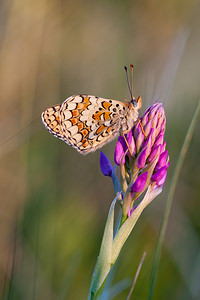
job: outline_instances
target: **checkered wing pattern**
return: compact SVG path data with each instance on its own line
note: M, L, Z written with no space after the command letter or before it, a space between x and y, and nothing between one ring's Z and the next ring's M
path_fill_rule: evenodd
M68 98L60 105L56 105L45 110L42 114L42 120L46 128L55 136L61 139L81 153L86 154L94 151L110 141L120 134L121 129L126 127L128 128L131 126L123 126L128 124L128 119L132 119L131 124L135 121L135 114L133 117L129 116L128 112L130 108L129 104L114 100L97 97L89 95L75 95Z

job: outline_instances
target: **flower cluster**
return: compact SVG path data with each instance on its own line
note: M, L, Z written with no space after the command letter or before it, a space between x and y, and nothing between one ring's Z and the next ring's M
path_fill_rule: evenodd
M115 150L114 157L115 162L120 168L120 176L121 190L115 191L116 192L123 192L123 216L126 218L130 216L137 206L134 206L134 201L138 199L145 191L149 187L152 192L159 189L161 191L166 178L168 168L170 163L169 162L168 152L166 149L166 142L164 142L164 135L166 123L165 113L161 103L156 102L146 110L146 111L139 121L133 127L125 137L120 136L118 139ZM101 152L100 160L100 164L103 174L112 178L115 186L116 175L115 171L107 157Z

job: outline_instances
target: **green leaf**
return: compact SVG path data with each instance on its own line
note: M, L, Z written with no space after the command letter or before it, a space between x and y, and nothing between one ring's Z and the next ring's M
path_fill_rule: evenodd
M93 276L89 294L88 299L95 299L95 296L105 281L109 273L112 266L111 261L112 263L112 250L113 236L114 216L114 212L115 204L119 196L119 193L114 199L110 207L110 208L104 232L101 246L99 255L95 268Z

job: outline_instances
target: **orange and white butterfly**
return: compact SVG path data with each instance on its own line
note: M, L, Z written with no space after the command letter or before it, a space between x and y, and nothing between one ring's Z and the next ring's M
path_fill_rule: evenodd
M83 94L79 95L75 95L68 98L61 104L53 106L45 110L42 114L42 120L48 131L56 137L62 140L82 154L86 154L94 151L109 142L122 133L128 133L138 118L138 112L142 104L141 97L136 99L132 97L132 100L128 103L124 103L119 101Z
M138 112L141 107L142 101L140 95L136 100L133 96L132 90L133 76L133 64L130 65L131 71L131 87L129 79L127 67L124 67L126 72L128 86L130 91L131 99L127 104L119 101L83 94L75 95L68 98L61 104L53 106L45 110L42 114L42 120L46 128L55 136L76 149L79 153L86 154L92 152L109 142L121 134L128 133L131 129L136 121L140 121L138 118ZM125 138L129 151L130 151L128 143ZM140 124L143 132L143 130L141 123Z

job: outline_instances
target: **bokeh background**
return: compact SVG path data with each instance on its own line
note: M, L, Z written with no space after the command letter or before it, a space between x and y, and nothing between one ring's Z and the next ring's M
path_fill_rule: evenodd
M74 1L20 0L1 0L0 7L0 96L1 109L0 130L1 134L0 153L0 289L1 299L46 299L51 300L86 299L93 270L96 260L109 207L114 195L111 181L101 174L99 164L99 150L87 156L82 156L63 142L53 137L45 129L40 119L41 112L50 106L64 101L68 96L78 93L85 93L118 100L130 99L123 66L134 63L134 95L143 97L143 105L140 114L155 100L164 101L167 119L166 137L171 163L163 193L145 210L120 254L113 283L128 279L122 282L127 288L114 299L126 299L133 278L144 250L147 254L133 294L133 299L147 299L149 290L151 270L157 238L171 179L183 141L200 97L200 4L198 0L185 1L175 0L161 1L157 0L135 1L106 1L78 0ZM154 299L199 299L200 291L200 230L199 121L179 178L163 247L155 290ZM102 149L113 163L114 142Z

